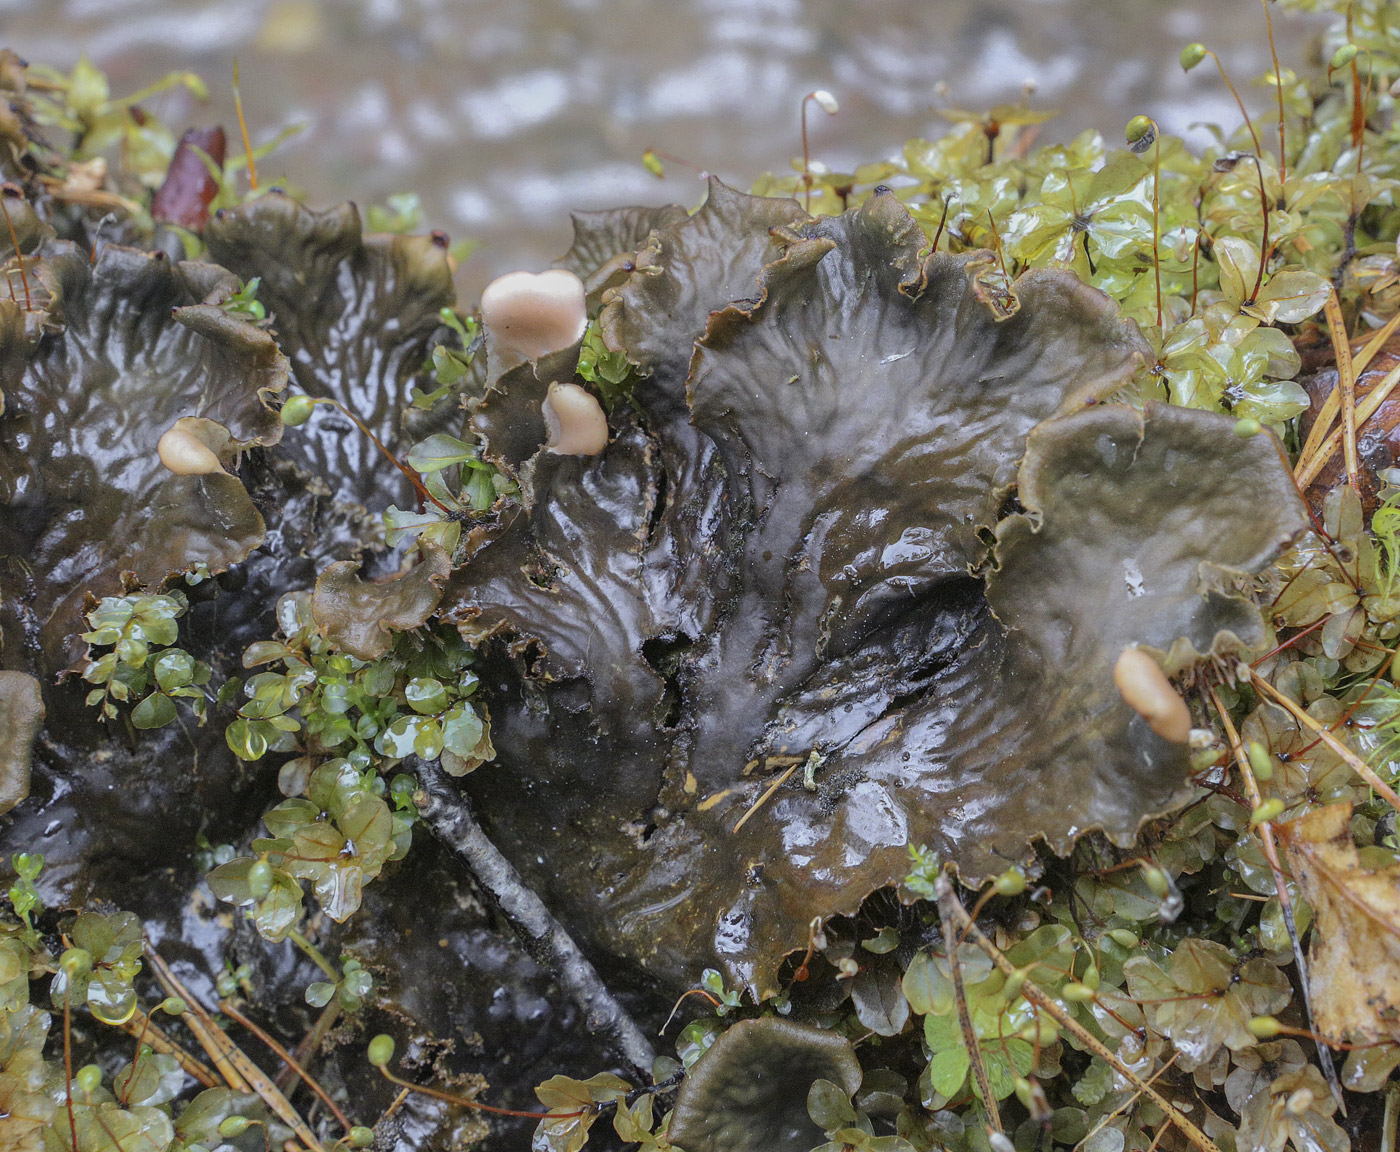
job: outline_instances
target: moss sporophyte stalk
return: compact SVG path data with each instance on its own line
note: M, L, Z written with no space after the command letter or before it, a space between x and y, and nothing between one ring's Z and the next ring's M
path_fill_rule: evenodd
M0 930L0 1143L81 1152L497 1144L576 1152L601 1133L653 1152L1345 1151L1393 1147L1400 1110L1400 860L1397 813L1400 474L1392 450L1400 295L1396 3L1357 0L1332 10L1315 69L1289 68L1272 50L1264 110L1192 150L1147 113L1056 143L1031 102L949 113L949 130L842 173L812 154L807 113L839 114L837 94L815 90L788 111L801 158L743 192L712 179L701 203L583 213L556 269L503 276L473 308L452 287L459 247L420 227L417 198L316 210L271 180L258 126L172 132L146 102L162 86L204 91L188 72L125 98L86 60L66 74L0 52L1 492L0 802L12 877ZM1180 53L1241 93L1207 40Z

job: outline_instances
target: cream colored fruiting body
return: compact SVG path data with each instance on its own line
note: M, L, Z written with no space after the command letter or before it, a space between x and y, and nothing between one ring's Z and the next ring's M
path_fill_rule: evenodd
M581 338L587 326L587 316L584 285L577 275L566 270L556 269L541 273L513 272L493 280L483 292L481 300L482 319L487 332L488 354L493 361L492 374L568 347Z
M162 464L171 472L177 475L206 475L224 471L218 456L193 433L178 423L161 436L157 446L158 454Z
M606 416L598 400L578 384L556 382L549 386L541 408L548 435L546 447L551 453L565 455L597 455L607 445L608 431Z
M1155 660L1148 652L1136 647L1128 647L1123 650L1115 664L1113 675L1115 685L1125 702L1144 718L1153 732L1165 739L1175 743L1187 743L1190 739L1192 724L1188 707Z

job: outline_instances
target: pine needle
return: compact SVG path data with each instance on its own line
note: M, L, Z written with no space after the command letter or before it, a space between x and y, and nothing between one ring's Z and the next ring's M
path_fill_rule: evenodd
M239 68L236 58L233 64L233 92L236 115L244 148L251 191L257 192L258 182L255 156L250 140L242 105L239 84Z
M782 773L741 817L733 828L733 833L737 833L755 812L759 810L771 797L792 775L796 770L799 764L793 764Z
M1326 727L1310 715L1300 706L1251 669L1250 676L1254 686L1291 714L1298 722L1306 727L1350 766L1377 793L1400 812L1400 796L1360 757Z
M1272 873L1283 919L1289 936L1301 987L1309 1028L1313 1033L1320 1067L1342 1114L1346 1116L1346 1107L1330 1048L1317 1037L1314 1029L1308 970L1291 900L1279 858L1272 822L1262 820L1257 827L1262 851ZM1246 751L1231 718L1218 697L1215 688L1211 686L1209 693L1240 771L1252 808L1257 810L1264 801Z

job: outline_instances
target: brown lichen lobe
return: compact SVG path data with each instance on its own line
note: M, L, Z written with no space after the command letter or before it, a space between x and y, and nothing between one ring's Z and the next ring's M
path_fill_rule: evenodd
M222 471L244 447L278 443L281 423L263 400L285 388L289 365L269 333L219 307L238 286L228 271L207 263L173 263L162 255L108 244L93 264L87 252L67 242L47 241L28 265L49 306L41 330L0 321L0 387L11 401L0 421L0 556L42 575L21 590L7 589L3 618L7 658L18 658L37 635L42 666L30 670L50 674L80 656L84 596L118 595L134 582L151 588L188 571L219 572L247 557L264 539L264 522L239 478Z
M1130 643L1161 651L1169 674L1263 639L1262 618L1241 588L1306 523L1276 441L1235 439L1231 421L1202 412L1114 404L1146 346L1107 299L1066 273L1036 272L1016 282L1017 313L993 313L977 296L975 256L920 255L924 235L891 195L835 218L807 220L795 202L744 196L715 183L705 207L636 241L633 216L608 220L634 269L604 296L606 339L649 373L599 456L520 458L527 507L448 582L442 612L488 644L482 676L501 759L470 782L501 846L585 936L673 981L709 961L759 993L770 992L781 955L801 945L811 919L855 911L868 892L903 878L909 843L927 843L973 879L1027 859L1037 838L1061 853L1093 827L1122 843L1186 794L1187 750L1150 729L1113 686L1113 664ZM489 404L493 445L513 443L506 414L540 389L538 374L504 377ZM588 235L576 244L595 261L608 244ZM1024 510L1002 516L1011 492Z
M822 1132L808 1116L808 1092L818 1079L834 1083L849 1096L854 1095L861 1085L861 1070L850 1041L835 1032L774 1017L738 1021L725 1030L694 1066L681 1086L668 1134L674 1146L692 1152L806 1152L822 1139Z

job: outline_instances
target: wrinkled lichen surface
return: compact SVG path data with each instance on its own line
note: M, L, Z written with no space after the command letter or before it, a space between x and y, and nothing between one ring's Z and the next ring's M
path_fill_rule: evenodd
M1146 348L1106 301L1068 275L1039 272L1016 282L1017 313L1002 320L978 297L966 257L921 257L922 235L892 195L835 218L803 224L793 202L742 196L715 182L701 211L651 234L629 279L608 294L603 322L615 343L651 372L601 458L535 458L523 466L534 501L451 579L442 610L475 640L490 636L487 683L501 761L471 781L495 832L570 918L602 942L676 982L699 956L769 993L782 955L803 945L811 918L853 912L869 892L903 877L909 842L933 845L973 880L1023 860L1038 838L1060 853L1094 827L1121 841L1186 794L1187 753L1153 735L1115 694L1110 668L1125 645L1148 645L1178 674L1205 657L1239 653L1265 635L1247 583L1306 524L1278 447L1269 437L1242 442L1223 416L1113 404ZM510 413L516 384L508 376L482 410ZM1013 488L1026 510L998 520Z

